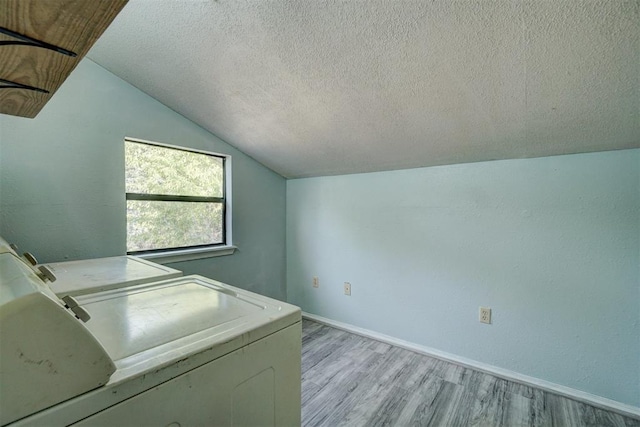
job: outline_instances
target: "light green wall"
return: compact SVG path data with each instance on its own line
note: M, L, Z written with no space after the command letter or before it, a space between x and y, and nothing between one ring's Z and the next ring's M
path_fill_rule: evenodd
M121 255L125 253L124 137L133 137L228 154L233 157L233 240L239 249L234 255L172 264L187 274L200 274L280 299L285 299L285 182L283 178L89 60L85 58L35 119L29 119L0 115L0 235L30 252L43 262Z
M640 171L640 150L493 162L288 181L90 61L84 59L35 120L0 115L0 235L34 253L43 262L118 255L125 253L125 218L123 142L125 135L233 155L233 241L239 248L235 255L173 264L188 274L200 274L277 298L290 300L307 311L458 355L627 403L640 407ZM477 308L482 304L494 309L494 325L488 326L477 323ZM286 212L288 290L285 286L285 202ZM344 280L353 283L351 298L341 295ZM320 289L310 287L313 275L320 276Z
M621 151L521 160L511 160L354 175L291 180L287 181L287 288L289 300L305 311L480 362L640 407L640 150ZM493 325L480 324L477 317L480 305L493 308ZM344 281L352 283L352 297L343 296ZM312 288L312 276L319 276L320 288Z

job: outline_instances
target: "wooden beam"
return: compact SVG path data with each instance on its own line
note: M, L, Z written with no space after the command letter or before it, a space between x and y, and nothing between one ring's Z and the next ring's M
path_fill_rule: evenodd
M23 38L0 33L0 79L45 90L50 93L44 93L22 88L0 88L0 113L32 118L36 116L125 5L128 0L0 0L0 27L24 36ZM74 53L75 57L47 48L24 44L2 44L9 42L25 43L25 38L35 39Z

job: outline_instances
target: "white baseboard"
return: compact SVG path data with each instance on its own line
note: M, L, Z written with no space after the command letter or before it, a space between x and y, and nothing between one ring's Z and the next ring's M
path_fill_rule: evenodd
M305 318L356 334L412 351L467 367L499 377L504 379L540 389L585 403L603 409L616 412L625 416L640 419L640 407L629 405L558 384L480 362L417 344L345 323L304 312L302 314Z

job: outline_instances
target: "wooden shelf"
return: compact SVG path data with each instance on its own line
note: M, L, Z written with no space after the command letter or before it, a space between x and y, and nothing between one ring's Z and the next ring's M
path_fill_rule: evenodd
M0 88L0 113L32 118L36 116L104 31L126 4L128 0L0 0L0 27L30 38L76 53L74 57L49 49L27 45L0 45L0 79L14 83L42 89L50 93L45 93L23 88ZM0 33L0 42L21 41L15 37Z

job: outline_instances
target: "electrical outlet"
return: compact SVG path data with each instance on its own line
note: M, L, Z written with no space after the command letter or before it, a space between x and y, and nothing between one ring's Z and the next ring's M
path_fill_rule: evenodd
M318 288L319 286L319 280L317 276L314 276L313 279L313 286L314 288Z
M348 282L344 282L344 294L348 296L352 295L351 294L351 284Z
M480 307L479 312L479 321L482 323L491 324L491 308L484 307Z

